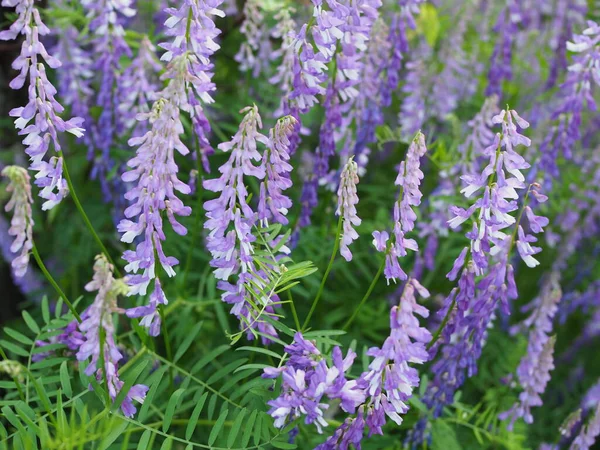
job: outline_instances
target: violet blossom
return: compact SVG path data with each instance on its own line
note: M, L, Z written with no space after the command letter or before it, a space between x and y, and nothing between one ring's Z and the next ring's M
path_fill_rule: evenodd
M342 232L341 236L336 236L336 239L340 239L340 252L346 261L352 261L352 254L348 247L352 242L358 238L358 234L353 227L361 225L361 219L357 216L356 205L359 201L356 186L360 180L357 173L357 165L351 157L346 164L342 172L338 192L338 206L336 212L342 223Z
M238 52L235 56L235 60L240 63L240 70L245 71L249 71L253 77L258 77L262 71L267 70L269 55L273 52L269 38L269 33L264 15L261 6L260 0L249 0L244 3L243 11L245 18L239 30L245 37Z
M10 247L10 251L14 253L21 252L12 261L12 267L14 275L18 278L22 278L26 274L29 263L29 254L33 246L33 227L34 223L33 219L31 206L33 202L30 179L26 169L18 166L6 166L1 170L0 175L7 177L9 181L6 191L12 194L4 210L8 212L13 211L13 216L7 233L15 238Z
M352 366L356 355L352 350L348 350L346 357L343 357L341 349L336 346L332 352L333 365L329 366L324 358L311 341L305 340L301 333L297 331L293 344L287 346L283 349L290 357L284 366L279 368L269 367L264 369L263 378L276 378L281 376L283 381L281 388L281 392L277 398L268 402L270 408L269 413L275 420L274 424L276 428L281 428L294 419L305 416L305 424L314 424L320 434L328 424L324 417L324 413L330 406L329 402L339 399L341 408L348 413L354 413L357 406L364 402L365 394L358 384L357 380L350 380L346 379L346 373Z
M17 19L8 30L0 31L0 40L14 40L21 33L24 37L20 54L12 64L12 68L21 72L10 83L11 89L20 89L24 84L29 74L28 101L26 106L12 109L9 114L16 118L15 126L19 131L19 135L24 135L23 144L27 147L26 152L30 158L30 169L35 172L35 184L41 188L39 194L45 201L42 206L43 210L53 209L68 193L67 183L62 174L63 162L61 146L59 140L59 132L68 132L78 137L83 137L82 118L75 117L65 121L58 116L64 109L55 99L56 89L47 78L46 65L53 69L60 67L60 61L47 52L40 38L50 33L48 27L42 22L39 11L34 5L34 0L2 0L2 7L16 7ZM44 159L51 144L58 156L51 156L48 160Z
M84 372L89 376L95 373L98 381L106 380L109 394L112 401L114 401L125 383L119 379L118 364L123 357L115 343L115 333L112 314L124 312L117 305L117 296L125 293L128 289L125 283L113 278L113 268L104 255L98 255L95 261L93 279L85 287L88 292L98 291L92 306L88 307L82 316L83 320L78 327L82 335L82 342L76 355L78 361L85 361L91 359ZM121 405L121 409L126 417L132 417L137 410L132 401L143 403L148 390L147 386L139 384L131 387L127 393ZM102 358L104 362L104 367L98 367Z
M219 144L219 149L230 154L229 160L218 169L221 174L219 178L203 181L204 189L220 194L218 198L204 202L207 220L203 226L209 231L207 238L207 247L212 256L211 265L214 269L214 275L219 280L217 286L223 291L222 300L232 305L231 313L240 319L240 326L250 339L254 338L255 329L267 336L276 336L276 331L268 322L260 317L264 314L273 316L273 303L278 298L275 294L266 296L256 290L265 288L266 282L261 279L253 258L255 237L252 232L252 227L256 225L257 215L248 203L248 194L244 177L253 177L263 181L269 168L269 162L262 164L262 157L257 148L258 142L272 149L275 145L258 130L263 127L257 106L243 108L241 113L245 114L238 131L231 141ZM280 139L280 134L273 133L274 138ZM258 302L255 306L254 297L258 297ZM285 126L284 120L280 125ZM278 145L286 141L281 140Z
M266 224L270 220L286 225L289 221L286 216L292 205L291 199L282 192L292 186L290 175L292 167L289 163L289 150L291 143L289 139L297 123L296 119L291 116L287 116L278 120L275 128L270 130L269 144L262 160L266 176L260 186L260 193L258 209L258 219Z
M414 239L406 238L406 234L414 230L417 217L413 209L421 203L422 194L420 190L420 185L424 175L420 168L420 160L425 154L427 150L425 142L425 136L419 131L412 141L408 149L405 161L401 162L395 184L399 189L398 198L394 205L393 214L394 226L391 240L388 245L389 234L385 231L373 231L374 243L377 250L385 253L386 261L384 272L387 281L406 280L407 276L400 266L398 259L407 255L407 249L418 251L418 245Z
M102 108L98 119L91 129L92 147L88 157L94 164L92 176L99 179L106 199L115 199L119 196L122 189L119 177L109 181L109 173L116 163L110 151L115 138L120 132L122 126L118 109L119 102L118 95L121 71L120 61L122 57L131 57L131 51L125 40L124 20L134 16L136 12L132 7L132 0L83 0L82 4L90 20L89 27L94 36L92 40L93 69L100 77L99 87L95 103Z
M493 118L493 122L502 125L502 133L497 133L493 143L483 151L490 161L480 174L466 174L462 178L466 185L461 191L467 199L483 189L481 196L469 208L451 207L453 218L448 222L451 227L456 228L468 220L472 221L471 231L466 234L471 244L463 249L447 277L452 281L459 276L458 287L453 289L439 314L448 318L440 338L431 349L432 353L442 352L432 366L434 375L424 399L425 404L433 410L434 417L439 417L444 406L452 402L454 394L467 377L473 376L477 371L477 362L487 337L487 328L494 319L496 309L499 304L505 313L509 312L508 301L517 297L517 289L514 278L514 271L509 261L509 255L516 242L516 231L521 225L511 213L517 210L518 191L527 188L521 170L529 168L529 164L514 149L520 145L529 146L530 140L519 133L517 126L523 129L529 126L514 110L504 110ZM414 435L418 439L423 438L419 431L423 429L423 423L416 430ZM521 242L529 237L520 237ZM478 281L474 276L483 276ZM512 233L505 232L512 227ZM525 255L526 263L529 255Z

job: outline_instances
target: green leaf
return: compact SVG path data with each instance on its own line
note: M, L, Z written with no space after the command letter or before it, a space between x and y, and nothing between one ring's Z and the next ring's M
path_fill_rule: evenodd
M273 351L261 347L243 346L238 348L237 347L236 351L242 351L242 350L259 353L274 357L278 359L282 356Z
M149 430L145 430L141 437L137 447L137 450L147 450L149 447L149 442L152 435L152 432Z
M257 410L253 410L248 419L245 425L245 427L240 444L242 448L247 447L250 439L253 428L258 412Z
M227 447L231 448L234 444L238 434L247 411L244 407L239 413L236 418L229 433L227 443Z
M222 345L217 347L211 351L198 361L189 372L193 374L197 372L203 368L207 364L215 359L220 355L229 349L230 349L230 345Z
M199 417L201 413L205 403L208 396L208 392L205 392L199 400L194 409L189 419L187 426L186 425L185 437L188 441L192 437Z
M417 17L418 29L424 35L427 42L431 47L435 47L440 31L440 22L436 7L430 3L426 3L421 6L419 16Z
M271 444L274 447L280 449L294 449L298 447L294 444L289 443L285 441L272 441Z
M50 321L50 312L48 300L47 296L43 296L41 304L42 316L45 324L48 324Z
M179 346L174 358L173 363L177 362L185 353L188 349L202 328L203 322L199 322L188 334L183 342Z
M166 433L169 428L172 421L175 410L178 405L180 398L186 390L184 389L179 389L174 392L169 401L167 407L165 411L165 415L163 420L162 431Z
M10 342L5 340L0 340L0 346L19 356L21 356L27 358L30 354L22 348L13 343Z
M22 313L23 318L26 324L31 331L36 335L40 333L40 329L36 322L26 310L23 310Z
M68 398L72 398L72 391L69 374L67 366L67 361L63 361L60 367L59 374L60 372L60 379L62 388L65 394Z
M219 435L219 434L228 415L228 410L226 407L221 413L210 433L208 441L208 445L211 446L213 445Z
M173 440L169 437L164 441L160 448L160 450L171 450L173 442Z
M29 338L21 333L17 331L7 327L5 327L4 330L7 335L24 345L32 345L33 341Z
M431 450L462 450L462 448L458 441L455 430L442 420L439 419L432 422L432 435Z
M102 441L99 446L99 450L105 450L109 448L111 444L115 442L122 434L129 424L130 423L124 420L120 419L118 421L119 423L111 426L112 429L109 434L105 436L105 437Z

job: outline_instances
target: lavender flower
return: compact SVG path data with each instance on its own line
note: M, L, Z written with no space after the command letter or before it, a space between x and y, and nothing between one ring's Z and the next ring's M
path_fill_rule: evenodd
M136 116L141 113L149 113L155 94L158 90L157 80L157 74L161 70L161 66L155 55L156 49L147 36L144 36L141 41L137 56L133 60L131 64L122 74L119 81L119 102L118 109L124 132L128 132L132 130L132 135L135 137L143 135L147 130L143 121L136 121Z
M407 276L400 266L397 260L407 254L407 249L418 251L418 246L414 239L407 239L404 235L414 230L416 217L413 207L420 205L422 196L419 186L424 176L420 168L420 159L426 153L425 136L419 131L412 141L407 152L406 160L401 163L395 185L400 187L398 199L394 205L393 216L394 220L393 237L389 245L387 243L390 235L386 232L375 231L373 234L375 247L378 251L386 253L386 262L384 273L387 281L406 280Z
M212 71L213 66L209 59L220 47L215 41L220 32L216 26L212 16L224 17L224 13L218 9L223 0L206 0L198 4L192 0L185 0L178 9L174 8L165 9L169 16L165 23L166 35L173 38L172 42L158 44L167 51L162 55L161 60L168 62L167 70L162 78L170 82L160 95L174 103L180 109L190 114L195 135L199 142L202 160L205 171L209 172L208 157L214 152L208 140L210 125L201 104L210 104L214 101L210 93L217 88L211 80L213 75Z
M42 188L39 194L45 201L41 208L46 211L57 205L68 193L66 180L62 176L62 152L58 136L59 132L68 132L78 137L82 136L84 131L80 126L84 119L77 117L65 121L58 116L64 109L55 99L56 90L46 76L46 65L38 59L41 57L49 67L54 69L60 67L60 61L48 53L40 40L40 36L45 36L51 32L42 21L39 12L34 5L34 0L2 0L2 7L15 7L18 17L8 30L0 31L0 40L12 40L22 33L25 37L22 44L21 53L13 63L12 68L21 72L10 83L11 89L21 89L29 73L28 102L26 106L15 108L10 111L11 117L16 117L15 126L24 137L23 144L27 146L26 151L30 158L30 169L37 173L35 184ZM48 161L44 160L51 143L59 156L51 156Z
M441 414L444 405L451 403L455 392L462 384L467 376L472 377L477 371L477 363L487 336L487 329L494 317L497 305L501 305L505 313L509 312L508 300L517 298L517 289L514 278L514 271L509 262L509 255L516 241L516 231L521 224L510 214L517 209L518 191L526 187L522 170L530 166L514 149L519 145L529 146L530 141L518 132L517 123L520 128L527 128L528 124L513 110L504 110L493 118L493 122L502 125L502 133L497 134L492 145L485 149L484 154L490 158L489 163L482 171L481 175L463 175L466 185L461 191L467 199L483 188L483 195L468 209L452 207L453 218L448 222L452 228L456 228L470 218L474 217L471 229L466 235L470 240L470 246L463 249L447 277L452 281L460 274L457 288L453 289L440 312L447 320L439 341L431 349L433 355L441 349L441 355L433 365L434 378L428 387L424 401L432 410L435 418ZM506 234L505 229L513 226L513 234ZM421 438L423 434L415 432L416 438ZM477 282L475 275L483 276Z
M135 16L135 11L131 6L133 0L83 0L82 4L90 21L89 27L94 36L92 42L94 64L93 68L96 73L100 75L100 82L97 96L95 102L102 110L96 124L92 127L92 138L93 146L88 156L94 163L92 175L100 180L106 200L115 200L119 195L121 188L119 178L109 180L108 174L116 163L110 152L111 147L115 138L120 132L122 126L118 112L119 101L117 96L119 89L121 70L120 57L131 57L131 51L125 40L125 31L123 27L123 19Z
M512 56L513 46L518 30L518 26L522 19L522 12L519 2L512 0L506 0L506 4L500 13L497 20L494 30L499 36L492 55L488 78L489 83L486 90L488 96L495 94L499 96L502 94L502 83L512 79Z
M357 165L351 157L346 164L342 172L338 193L338 206L336 212L342 222L342 233L340 237L340 252L346 261L352 261L352 254L348 247L352 242L358 238L358 234L353 227L361 224L361 220L358 216L356 210L356 205L359 201L356 186L359 181L357 170Z
M289 163L289 150L291 143L289 139L298 121L291 116L287 116L278 120L275 128L270 130L268 149L262 159L266 176L260 186L260 195L258 209L258 219L267 224L269 219L284 225L288 224L287 213L292 204L292 200L281 192L293 186L289 175L293 167Z
M411 136L418 132L424 124L428 113L426 110L425 96L428 89L425 84L427 78L425 58L419 56L410 61L406 65L406 79L404 84L402 90L406 95L402 103L400 112L398 117L402 132L404 136ZM423 43L419 48L418 55L430 54L430 49Z
M572 450L587 450L593 447L596 441L596 439L600 434L600 406L597 406L592 416L587 425L582 428L579 434L572 443L569 449Z
M117 296L127 292L127 286L122 281L113 279L113 267L109 264L104 255L98 255L94 267L94 278L85 286L88 292L98 291L93 304L87 309L82 316L83 321L79 325L83 338L83 342L77 352L76 356L79 361L84 361L91 357L91 361L85 370L86 375L96 374L98 382L105 377L110 397L114 401L125 383L119 379L118 370L118 363L123 357L117 348L114 338L115 332L111 314L116 312L121 314L122 310L117 305ZM137 412L133 402L143 403L148 390L147 386L139 384L131 387L121 405L124 416L131 417ZM101 353L104 361L104 367L98 367Z
M320 434L323 427L328 425L324 417L324 411L330 407L328 402L339 398L341 407L345 412L354 413L357 406L365 401L365 394L358 386L356 380L347 380L345 374L351 367L356 356L354 352L350 349L344 359L340 347L334 347L332 354L333 365L330 367L311 341L306 341L300 332L295 335L293 344L285 347L285 350L291 357L282 368L265 368L263 378L276 378L281 376L283 381L280 395L267 403L271 408L268 413L275 419L274 425L278 428L282 428L289 422L299 417L305 416L305 424L314 424Z
M6 166L0 173L9 179L9 183L6 190L11 193L11 197L5 208L6 212L14 211L8 234L14 236L14 240L9 250L13 253L21 252L18 256L13 259L12 264L13 272L16 277L21 278L26 274L29 263L29 253L33 246L33 239L32 232L34 224L31 205L33 201L31 190L30 177L26 170L18 166Z
M425 346L431 339L431 335L428 330L420 326L416 314L426 319L430 313L425 307L417 303L416 293L425 298L429 298L429 293L417 280L410 278L405 285L398 306L394 306L390 313L390 322L391 332L381 348L371 348L367 353L375 358L369 366L369 371L363 374L361 379L368 383L368 394L370 398L366 422L372 433L383 434L381 427L385 422L382 418L384 413L398 425L402 422L402 417L408 410L407 400L412 396L412 392L419 384L419 378L417 370L408 364L423 364L430 358Z
M191 215L191 209L185 206L174 192L188 194L191 189L177 178L178 169L174 159L175 150L184 155L190 152L180 139L183 129L180 119L178 108L168 101L161 99L153 104L153 108L150 112L137 116L141 120L149 120L152 127L144 136L131 138L128 144L132 146L139 145L135 157L128 162L130 170L123 174L123 181L130 182L137 181L137 185L128 191L124 198L134 202L125 211L125 218L118 224L118 230L123 234L121 238L123 242L131 243L139 236L143 235L143 240L137 244L135 251L127 250L122 256L128 263L125 268L127 272L133 274L127 279L131 289L128 295L145 295L150 281L155 280L154 297L157 301L151 302L149 310L136 308L127 312L129 317L144 317L142 322L146 325L157 320L156 303L167 304L156 270L156 263L159 262L167 276L171 277L175 275L173 267L178 264L177 258L165 256L161 244L165 239L162 213L165 213L175 232L184 236L188 231L174 217ZM151 327L152 336L158 334L158 328Z
M242 43L238 52L235 56L235 60L240 63L240 70L245 71L250 71L254 77L258 77L262 71L267 69L268 63L268 58L272 51L269 38L269 34L264 15L261 9L261 2L258 0L249 0L245 2L243 11L245 18L239 30L246 38Z
M577 54L568 69L568 75L561 88L562 100L553 113L553 118L555 122L540 149L542 153L541 168L554 176L558 176L558 169L556 165L556 160L561 153L567 159L572 158L575 144L581 137L581 131L582 113L586 107L591 110L597 109L593 94L594 85L600 84L600 77L595 68L600 55L600 26L594 22L588 20L588 26L581 35L575 35L572 42L567 42L566 46L568 50Z
M273 309L272 302L278 298L274 295L266 296L256 290L264 289L266 282L261 279L253 259L255 237L251 231L256 222L257 216L248 204L248 194L243 176L251 176L260 180L264 179L270 165L268 161L264 164L260 164L262 158L257 149L257 143L261 143L272 150L277 146L259 132L262 123L257 107L245 107L241 112L245 114L238 131L231 141L219 145L219 150L231 152L229 160L219 168L220 178L204 181L203 188L220 194L218 198L204 202L207 220L203 226L210 231L207 237L207 247L212 256L211 266L215 268L214 275L219 280L218 287L223 291L222 300L232 305L231 313L240 319L242 330L246 332L249 338L253 338L255 328L267 335L276 336L276 330L261 318L262 314L272 315ZM274 139L281 139L280 134L272 133ZM259 297L258 306L254 302L253 297ZM237 278L233 283L229 281L233 275ZM285 128L285 120L280 125ZM264 193L269 191L264 187Z
M281 60L276 70L274 75L268 79L271 84L278 85L282 93L280 104L274 115L280 116L291 110L288 96L292 89L294 78L294 66L296 63L296 52L294 32L296 28L296 24L291 15L296 10L290 7L283 7L274 17L276 24L271 33L271 37L275 39L281 39L281 44L279 48L271 52L270 60L274 61Z

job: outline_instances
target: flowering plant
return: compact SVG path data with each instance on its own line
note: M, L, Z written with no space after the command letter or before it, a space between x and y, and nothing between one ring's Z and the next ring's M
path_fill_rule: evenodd
M1 0L3 18L0 129L0 281L2 305L0 345L0 448L15 449L379 449L592 449L600 433L600 379L596 351L600 330L600 141L597 105L600 80L600 25L591 1L581 0L470 0L280 0L74 1Z

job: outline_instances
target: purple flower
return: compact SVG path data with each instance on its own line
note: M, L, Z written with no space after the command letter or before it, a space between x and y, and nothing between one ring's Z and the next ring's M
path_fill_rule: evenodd
M163 213L165 214L175 232L184 236L188 231L174 217L191 215L191 209L183 204L175 192L186 194L190 192L189 187L177 178L178 169L174 157L175 150L184 155L190 152L180 139L183 129L178 108L166 99L158 99L149 113L143 113L138 116L138 120L149 120L152 127L144 136L131 138L128 142L130 146L139 146L134 157L128 163L130 170L122 175L123 181L128 183L137 181L137 185L131 188L124 197L133 203L124 211L125 218L118 224L118 229L122 234L121 241L131 243L139 236L143 236L143 240L139 240L134 250L126 250L122 257L128 262L125 268L128 273L133 274L127 279L131 289L129 295L145 295L150 281L155 280L155 289L157 297L164 298L156 272L156 263L159 262L167 276L171 277L175 275L173 267L178 264L177 258L165 256L161 245L165 238L163 227ZM155 316L155 311L147 314ZM142 321L147 324L149 319ZM153 332L159 331L153 327Z
M230 154L229 160L218 169L221 174L219 178L204 181L203 185L205 189L219 194L218 198L204 202L207 220L203 226L210 231L207 237L207 247L212 256L211 265L218 280L218 287L223 291L222 300L232 305L231 313L240 319L240 326L250 339L254 337L255 329L267 335L276 336L276 330L260 317L263 313L272 316L273 310L272 302L278 298L274 294L267 298L259 291L265 288L266 284L254 263L253 255L256 238L252 233L252 227L256 225L257 216L248 203L248 194L244 177L254 177L262 181L270 167L270 162L262 163L262 157L257 148L258 142L272 149L276 145L258 131L263 127L257 106L243 108L241 112L245 114L238 131L231 141L219 145L219 149ZM281 138L273 133L275 139Z
M340 347L334 347L332 354L333 365L329 366L312 342L305 340L299 331L295 336L293 344L286 346L286 350L291 356L284 367L278 369L266 368L263 377L269 378L282 377L281 392L278 397L268 402L271 407L269 414L275 419L274 426L280 429L293 419L305 416L305 424L314 424L320 434L323 426L328 425L324 417L324 411L330 407L328 401L339 400L342 410L349 413L354 413L357 407L365 401L365 394L362 388L358 385L357 380L347 380L345 374L351 367L356 356L354 352L350 349L344 359Z
M541 406L542 402L540 395L544 393L546 385L550 378L549 372L554 368L552 356L555 339L549 335L553 329L553 320L558 308L557 307L562 295L559 283L560 275L555 272L547 276L541 289L540 296L534 300L531 315L521 324L511 330L512 334L529 329L529 341L526 355L522 358L517 370L517 376L523 391L519 396L519 401L509 410L499 415L502 420L510 418L510 429L518 418L524 418L525 422L530 424L534 421L530 411L532 407Z
M566 42L566 49L576 54L572 63L568 68L567 77L560 90L562 97L558 107L554 110L552 116L555 122L540 149L542 153L541 169L549 172L551 176L559 176L556 160L561 153L567 159L572 158L575 144L581 137L582 112L587 109L595 111L597 107L593 95L594 86L600 84L600 76L596 68L600 55L600 26L594 22L588 20L588 26L581 35L575 35L572 42Z
M258 209L258 219L266 224L270 220L285 225L289 222L286 216L292 205L291 199L282 193L293 185L290 176L292 167L289 163L290 156L289 151L291 143L289 139L297 124L296 119L291 116L287 116L278 120L275 128L270 130L269 139L269 144L262 160L266 176L260 186L260 195Z
M499 14L494 30L499 36L492 54L490 68L488 74L488 85L486 91L486 96L495 95L501 96L502 92L502 83L512 79L512 62L513 46L518 30L518 26L522 20L522 11L519 2L511 0L506 0L506 4Z
M574 440L570 446L570 450L587 450L593 447L596 441L596 439L600 434L600 405L596 405L595 409L592 416L586 425L581 430L578 436Z
M369 366L369 371L364 373L361 377L368 385L369 405L367 409L367 423L371 422L372 418L384 413L398 425L403 421L401 415L405 415L409 408L407 402L412 395L413 389L419 385L419 378L417 370L408 364L423 364L430 358L425 346L431 339L431 335L428 330L420 326L417 315L427 318L429 314L427 309L417 303L416 293L425 298L429 298L429 292L416 280L411 278L406 283L400 299L399 305L393 307L390 313L390 322L391 332L381 348L369 348L368 355L375 357ZM371 433L382 434L381 424L371 428Z
M258 0L249 0L245 2L243 11L245 19L240 28L240 32L246 37L242 43L238 52L235 56L235 60L240 63L240 70L245 71L250 71L253 77L258 77L261 72L268 69L268 63L272 50L267 23L261 8L261 2Z
M406 160L401 163L395 183L400 189L398 199L394 205L393 216L394 222L392 243L387 244L389 233L375 231L373 235L375 239L374 244L377 250L386 253L386 262L384 273L387 280L406 280L407 276L400 266L398 259L407 255L407 249L418 251L418 246L415 240L406 238L406 234L414 230L415 222L417 217L413 209L421 203L422 194L420 190L420 184L424 176L420 168L420 159L427 151L424 135L419 131L412 141L407 152Z
M210 125L201 104L210 104L214 101L210 93L217 88L212 81L212 74L213 65L210 58L220 47L215 41L220 33L215 24L212 16L224 17L224 13L217 8L223 0L205 0L199 3L192 0L185 0L178 9L174 8L168 8L164 11L170 15L165 23L166 35L173 38L171 42L159 44L166 51L160 59L168 63L167 69L162 79L169 80L169 84L160 94L174 103L180 109L190 114L195 135L199 142L202 159L205 171L209 172L208 157L214 152L208 140Z
M13 210L13 216L11 220L11 225L8 231L9 236L15 236L9 251L13 253L21 252L13 259L12 263L13 273L17 278L21 278L26 274L29 263L29 253L33 246L33 238L32 233L34 223L32 215L32 210L31 206L33 202L31 190L30 178L26 169L18 166L6 166L0 173L9 179L9 183L6 189L11 195L9 202L5 205L5 211L9 212Z
M398 117L403 136L411 136L417 133L423 126L427 117L428 112L426 111L425 96L428 89L425 84L427 78L426 67L426 58L421 55L428 55L430 51L429 47L423 42L418 51L419 57L415 57L406 64L406 79L401 91L406 94L402 103L400 112Z
M353 227L361 224L361 219L357 216L356 205L359 201L356 186L359 181L357 170L357 165L351 157L346 164L342 172L338 193L338 206L336 212L342 222L342 233L340 237L336 236L336 239L340 238L340 252L346 261L352 261L352 254L348 247L352 242L358 238L358 234Z
M155 54L156 49L147 36L144 36L141 41L138 53L129 66L122 74L119 81L119 101L118 110L125 134L131 132L134 137L142 136L147 130L145 121L136 121L136 116L141 113L149 113L155 94L158 90L158 74L162 67Z
M280 104L274 115L281 116L290 110L289 100L288 96L292 89L294 80L294 69L296 62L295 31L296 27L296 23L291 15L295 10L289 7L283 7L274 17L276 23L271 33L271 37L275 39L281 39L281 44L279 48L271 52L270 60L274 61L281 60L275 71L275 74L269 78L269 83L279 86L282 93Z
M16 7L18 18L9 29L0 32L0 40L12 40L22 33L25 37L21 49L21 54L13 61L12 68L21 72L10 83L11 89L20 89L24 85L29 73L28 102L26 106L15 108L10 111L10 117L16 117L15 126L24 137L23 143L30 158L30 169L37 173L35 184L41 188L39 195L46 200L42 206L43 210L52 209L68 194L67 182L62 175L62 156L51 156L48 161L43 160L52 142L56 153L62 154L58 136L59 132L68 132L78 137L82 136L84 131L80 126L84 119L77 117L65 121L57 115L63 112L63 108L54 97L57 91L47 78L46 71L46 64L53 69L60 67L61 62L47 52L39 37L51 33L43 22L33 0L2 0L2 7Z
M118 363L123 357L117 348L114 338L115 332L111 313L120 313L124 311L117 306L117 296L127 292L128 288L123 282L113 278L113 267L109 264L104 255L98 255L95 261L93 279L85 287L88 292L98 291L93 304L84 312L83 319L79 326L82 336L82 342L76 355L78 361L84 361L92 357L85 371L86 375L96 374L98 382L106 378L110 398L114 401L125 383L119 379L118 370ZM133 400L143 404L148 387L144 385L135 385L130 389L122 403L121 408L125 416L132 417L136 411ZM104 367L98 367L101 353L104 361ZM101 335L105 336L103 341Z

